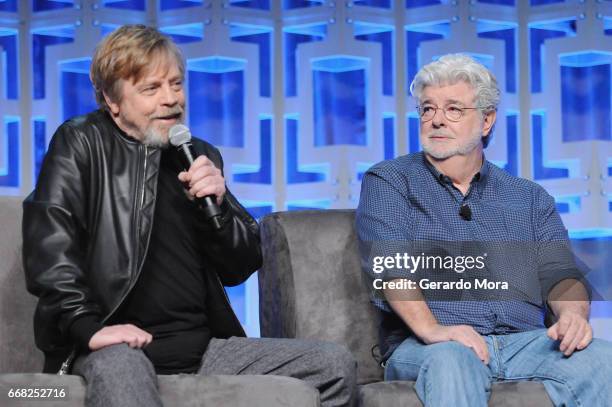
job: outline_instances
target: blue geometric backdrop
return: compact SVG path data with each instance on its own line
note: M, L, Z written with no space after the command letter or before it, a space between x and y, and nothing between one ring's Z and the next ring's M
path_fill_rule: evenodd
M538 181L554 196L567 228L576 242L600 242L612 239L612 131L611 126L612 0L357 0L353 1L293 0L0 0L0 195L26 195L34 185L50 137L63 120L96 108L87 72L96 42L116 27L129 22L155 25L179 42L187 61L188 124L194 134L222 148L228 185L256 217L278 210L356 207L362 174L370 165L384 159L419 150L417 114L407 88L420 66L447 52L467 52L494 71L503 91L494 138L486 152L488 158L513 174ZM258 334L257 283L252 278L247 284L230 290L233 303L249 334ZM596 303L593 310L597 335L612 338L612 306Z

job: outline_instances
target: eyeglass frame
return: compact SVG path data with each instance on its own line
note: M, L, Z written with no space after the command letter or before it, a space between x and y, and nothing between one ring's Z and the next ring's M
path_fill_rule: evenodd
M419 114L419 118L423 122L428 122L433 120L438 110L441 109L445 118L450 121L455 122L459 122L463 118L465 114L464 110L481 110L484 108L478 107L468 107L448 106L453 107L461 111L461 116L457 119L450 118L447 114L447 107L440 107L433 105L427 105L427 107L431 107L435 110L431 118L423 121L423 115L426 113L422 113L421 110L423 106L418 104L416 107L417 111Z

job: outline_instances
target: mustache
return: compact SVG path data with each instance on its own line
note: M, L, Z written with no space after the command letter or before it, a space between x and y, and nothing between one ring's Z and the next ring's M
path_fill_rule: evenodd
M445 137L453 139L455 139L454 135L451 133L444 130L434 130L436 131L431 131L425 134L424 135L425 138L440 137Z
M177 106L176 108L173 108L161 114L158 114L150 118L155 119L167 118L172 116L183 115L183 109Z

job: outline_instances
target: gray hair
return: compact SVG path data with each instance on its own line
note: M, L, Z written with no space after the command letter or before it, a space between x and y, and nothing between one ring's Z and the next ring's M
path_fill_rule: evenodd
M497 81L491 71L468 55L462 54L447 54L421 68L410 85L410 91L413 97L420 100L423 89L428 86L453 85L461 81L465 82L472 87L475 93L475 106L484 114L497 110L497 107L500 101L500 91L497 84ZM490 141L493 130L493 127L488 136L483 138L483 146L486 147Z

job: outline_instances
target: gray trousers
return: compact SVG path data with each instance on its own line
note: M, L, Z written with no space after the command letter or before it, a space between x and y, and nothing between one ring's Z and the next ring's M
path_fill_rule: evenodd
M232 337L228 339L212 339L202 359L202 365L197 374L206 375L272 375L287 376L303 380L318 390L322 406L351 406L355 400L356 362L350 353L342 346L332 343L291 339L251 338ZM86 407L106 407L119 406L132 407L141 406L146 407L163 406L157 387L157 377L151 362L140 349L133 349L124 344L107 347L78 358L74 364L73 373L82 376L87 383L86 400Z

